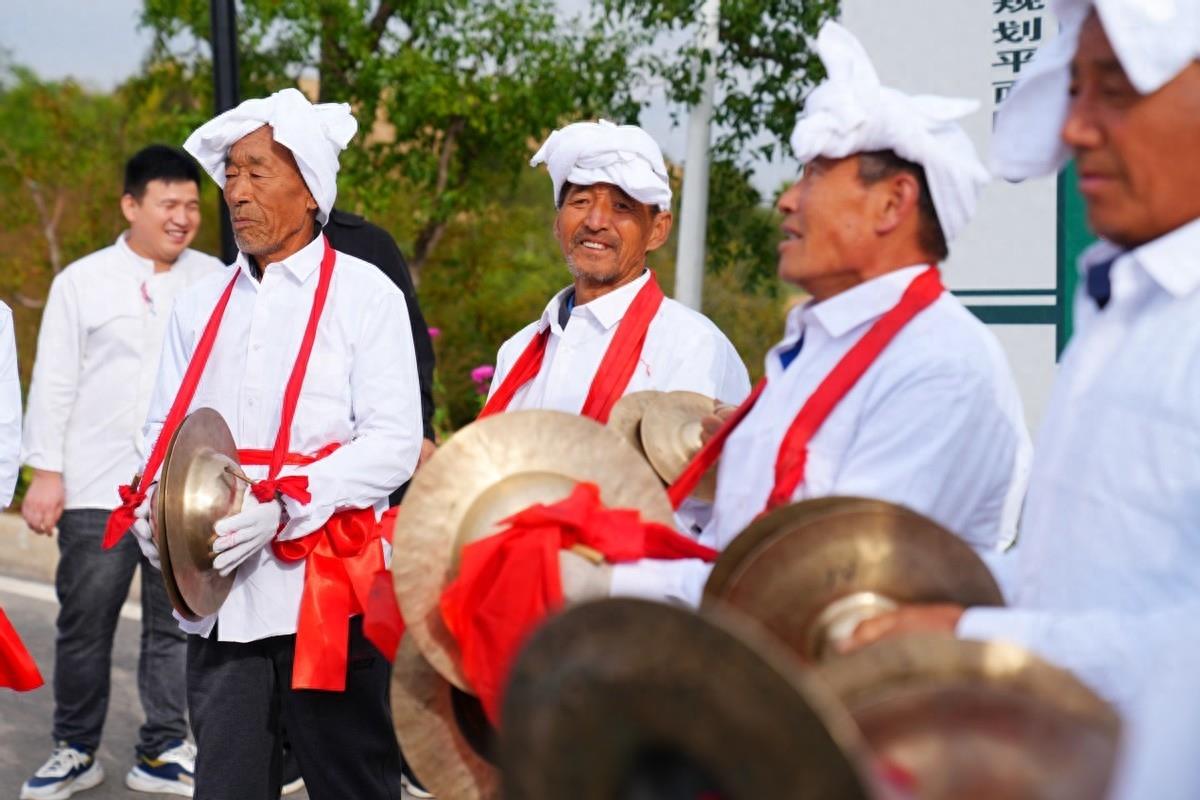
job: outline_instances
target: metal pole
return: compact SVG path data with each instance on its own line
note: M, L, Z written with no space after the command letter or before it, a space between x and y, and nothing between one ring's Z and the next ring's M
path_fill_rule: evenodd
M700 101L690 110L687 149L685 157L676 271L675 299L697 311L701 306L704 268L709 178L709 155L719 37L720 0L705 0L701 15L701 48L710 55L702 80Z
M240 95L238 75L236 19L235 0L210 0L211 42L213 61L215 112L219 114L236 106ZM219 216L221 228L221 248L223 261L230 263L236 258L237 252L228 211L223 198L219 196Z

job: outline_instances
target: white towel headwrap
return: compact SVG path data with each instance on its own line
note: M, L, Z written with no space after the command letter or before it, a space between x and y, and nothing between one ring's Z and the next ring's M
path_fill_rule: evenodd
M1060 139L1069 108L1070 64L1075 55L1082 26L1094 7L1117 57L1134 87L1142 94L1150 94L1161 88L1200 56L1200 0L1051 0L1051 8L1061 26L1057 37L1040 48L998 111L992 154L992 165L999 176L1014 181L1058 172L1070 157L1070 150Z
M228 151L236 142L264 125L271 126L274 140L291 150L303 178L319 207L317 219L323 226L336 199L336 179L339 167L338 156L357 131L357 124L347 103L312 104L298 89L288 88L261 99L248 100L202 125L189 136L184 146L223 190L225 183L225 164Z
M829 20L822 26L815 44L829 77L809 94L790 139L795 156L803 163L820 156L837 159L859 153L888 150L924 168L941 229L947 241L953 240L973 217L979 190L990 178L966 133L953 121L978 109L978 101L930 96L910 96L882 84L862 44L843 26Z
M659 146L642 128L632 125L616 125L604 119L597 122L579 122L554 131L530 161L531 167L546 163L552 179L556 207L564 183L586 186L598 183L609 183L617 186L639 202L657 206L661 210L669 210L672 195L665 163Z

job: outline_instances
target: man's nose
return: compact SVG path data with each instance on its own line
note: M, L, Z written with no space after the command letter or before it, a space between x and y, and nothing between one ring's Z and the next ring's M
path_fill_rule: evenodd
M1094 103L1090 98L1088 93L1080 93L1072 99L1060 134L1063 142L1076 151L1094 148L1102 144L1104 137L1102 130L1097 122L1094 110Z

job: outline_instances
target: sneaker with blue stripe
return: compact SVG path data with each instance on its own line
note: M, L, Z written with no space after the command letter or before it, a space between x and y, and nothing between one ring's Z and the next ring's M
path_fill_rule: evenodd
M192 797L194 792L194 775L196 751L195 746L185 741L176 740L166 749L153 758L142 755L127 774L125 780L126 786L135 791Z
M77 792L94 787L104 780L103 768L90 751L60 740L56 745L50 757L21 788L20 800L65 800Z

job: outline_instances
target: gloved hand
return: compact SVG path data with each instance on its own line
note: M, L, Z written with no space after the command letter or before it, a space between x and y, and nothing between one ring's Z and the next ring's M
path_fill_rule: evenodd
M157 547L154 539L153 530L149 517L153 499L157 489L157 482L150 487L145 498L135 511L135 519L131 527L140 550L154 568L161 570L161 562Z
M241 512L215 523L214 530L217 536L213 544L213 551L217 554L212 565L222 577L227 577L243 562L273 539L277 535L282 512L281 504L273 499L265 503L259 502L251 492L246 491Z

